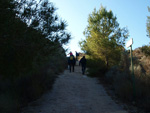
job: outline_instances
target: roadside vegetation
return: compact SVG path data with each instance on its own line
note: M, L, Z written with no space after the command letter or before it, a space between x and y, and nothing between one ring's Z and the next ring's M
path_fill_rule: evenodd
M62 72L65 68L67 63L66 58L65 51L63 45L67 44L71 37L70 33L66 32L66 22L60 19L55 13L56 9L50 1L46 0L45 1L39 0L40 1L35 0L29 1L31 0L0 0L0 15L1 13L0 20L0 113L20 113L20 108L23 106L28 104L28 102L32 101L38 98L46 91L51 88L58 74Z
M99 78L104 81L101 83L107 84L111 90L113 90L114 93L116 97L118 97L123 101L136 106L146 112L150 112L150 107L149 109L150 100L149 102L150 96L150 46L146 46L140 47L134 50L133 51L134 74L135 78L135 89L134 91L133 83L133 79L131 75L131 64L130 51L126 50L124 46L125 46L125 42L129 35L127 28L121 28L119 27L119 23L117 21L117 17L115 17L112 11L107 11L106 7L100 6L102 7L98 10L94 9L94 10L90 15L89 13L88 24L84 32L86 39L79 42L81 48L85 53L87 55L88 61L88 75L94 77L99 77ZM150 17L148 17L147 24L147 29L148 35L149 37L150 29L149 30L150 23Z

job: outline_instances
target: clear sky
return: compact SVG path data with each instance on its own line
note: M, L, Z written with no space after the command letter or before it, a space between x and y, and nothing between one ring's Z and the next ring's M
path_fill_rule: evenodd
M150 41L150 38L147 37L146 26L147 16L150 16L150 12L148 12L148 8L146 7L150 6L150 0L50 0L58 10L56 11L59 16L64 20L66 20L68 25L67 30L71 33L73 38L68 45L68 46L73 53L76 51L81 51L79 46L78 43L80 41L85 38L83 34L84 29L85 29L88 24L88 22L87 22L89 14L93 12L93 11L95 7L98 11L99 10L101 5L103 5L108 10L112 10L112 11L117 18L117 20L119 23L121 28L123 27L127 27L129 31L129 35L130 35L128 39L133 38L133 43L134 41L133 48L134 49L140 47L141 47L144 45L148 45Z

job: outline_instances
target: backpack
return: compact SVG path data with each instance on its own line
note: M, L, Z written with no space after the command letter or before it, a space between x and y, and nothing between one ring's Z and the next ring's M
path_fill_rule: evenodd
M73 56L70 56L70 60L73 60Z

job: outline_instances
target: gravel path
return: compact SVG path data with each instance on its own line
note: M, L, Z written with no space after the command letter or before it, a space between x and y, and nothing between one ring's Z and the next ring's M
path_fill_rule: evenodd
M128 113L124 110L109 97L104 89L102 85L98 84L99 83L97 79L95 78L91 78L81 74L81 68L78 66L75 67L75 72L71 73L67 70L61 75L57 79L53 87L52 91L50 91L45 94L39 99L38 100L31 103L25 108L22 111L22 113Z

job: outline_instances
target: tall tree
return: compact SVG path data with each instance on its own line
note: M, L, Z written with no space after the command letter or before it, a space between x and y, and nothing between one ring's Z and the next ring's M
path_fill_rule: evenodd
M0 75L17 75L17 76L29 71L33 68L37 70L38 70L37 67L40 68L48 62L49 62L51 56L54 56L54 54L62 54L66 53L58 51L63 49L62 45L67 43L70 38L70 34L66 31L66 24L63 20L62 22L55 13L56 9L48 0L43 0L45 1L39 0L40 1L35 0L29 1L31 0L1 0L0 3L0 15L1 13L0 20Z
M112 11L107 11L102 5L101 7L97 12L95 8L94 11L89 16L88 21L88 25L85 30L84 33L84 34L86 38L85 40L80 42L81 49L87 52L91 57L95 58L99 58L105 61L107 66L108 67L112 65L114 65L118 63L120 58L121 50L122 50L126 40L128 36L128 30L125 28L121 29L119 26L119 23L117 22L117 18L114 16Z
M58 42L62 45L67 43L71 37L70 33L67 32L66 29L67 26L66 21L62 20L60 20L58 16L55 13L56 9L53 5L49 0L38 0L40 1L35 0L29 1L31 0L21 0L17 3L19 4L17 8L16 9L18 12L18 17L19 17L29 26L33 28L41 31L45 36L45 37L50 39L51 41Z

